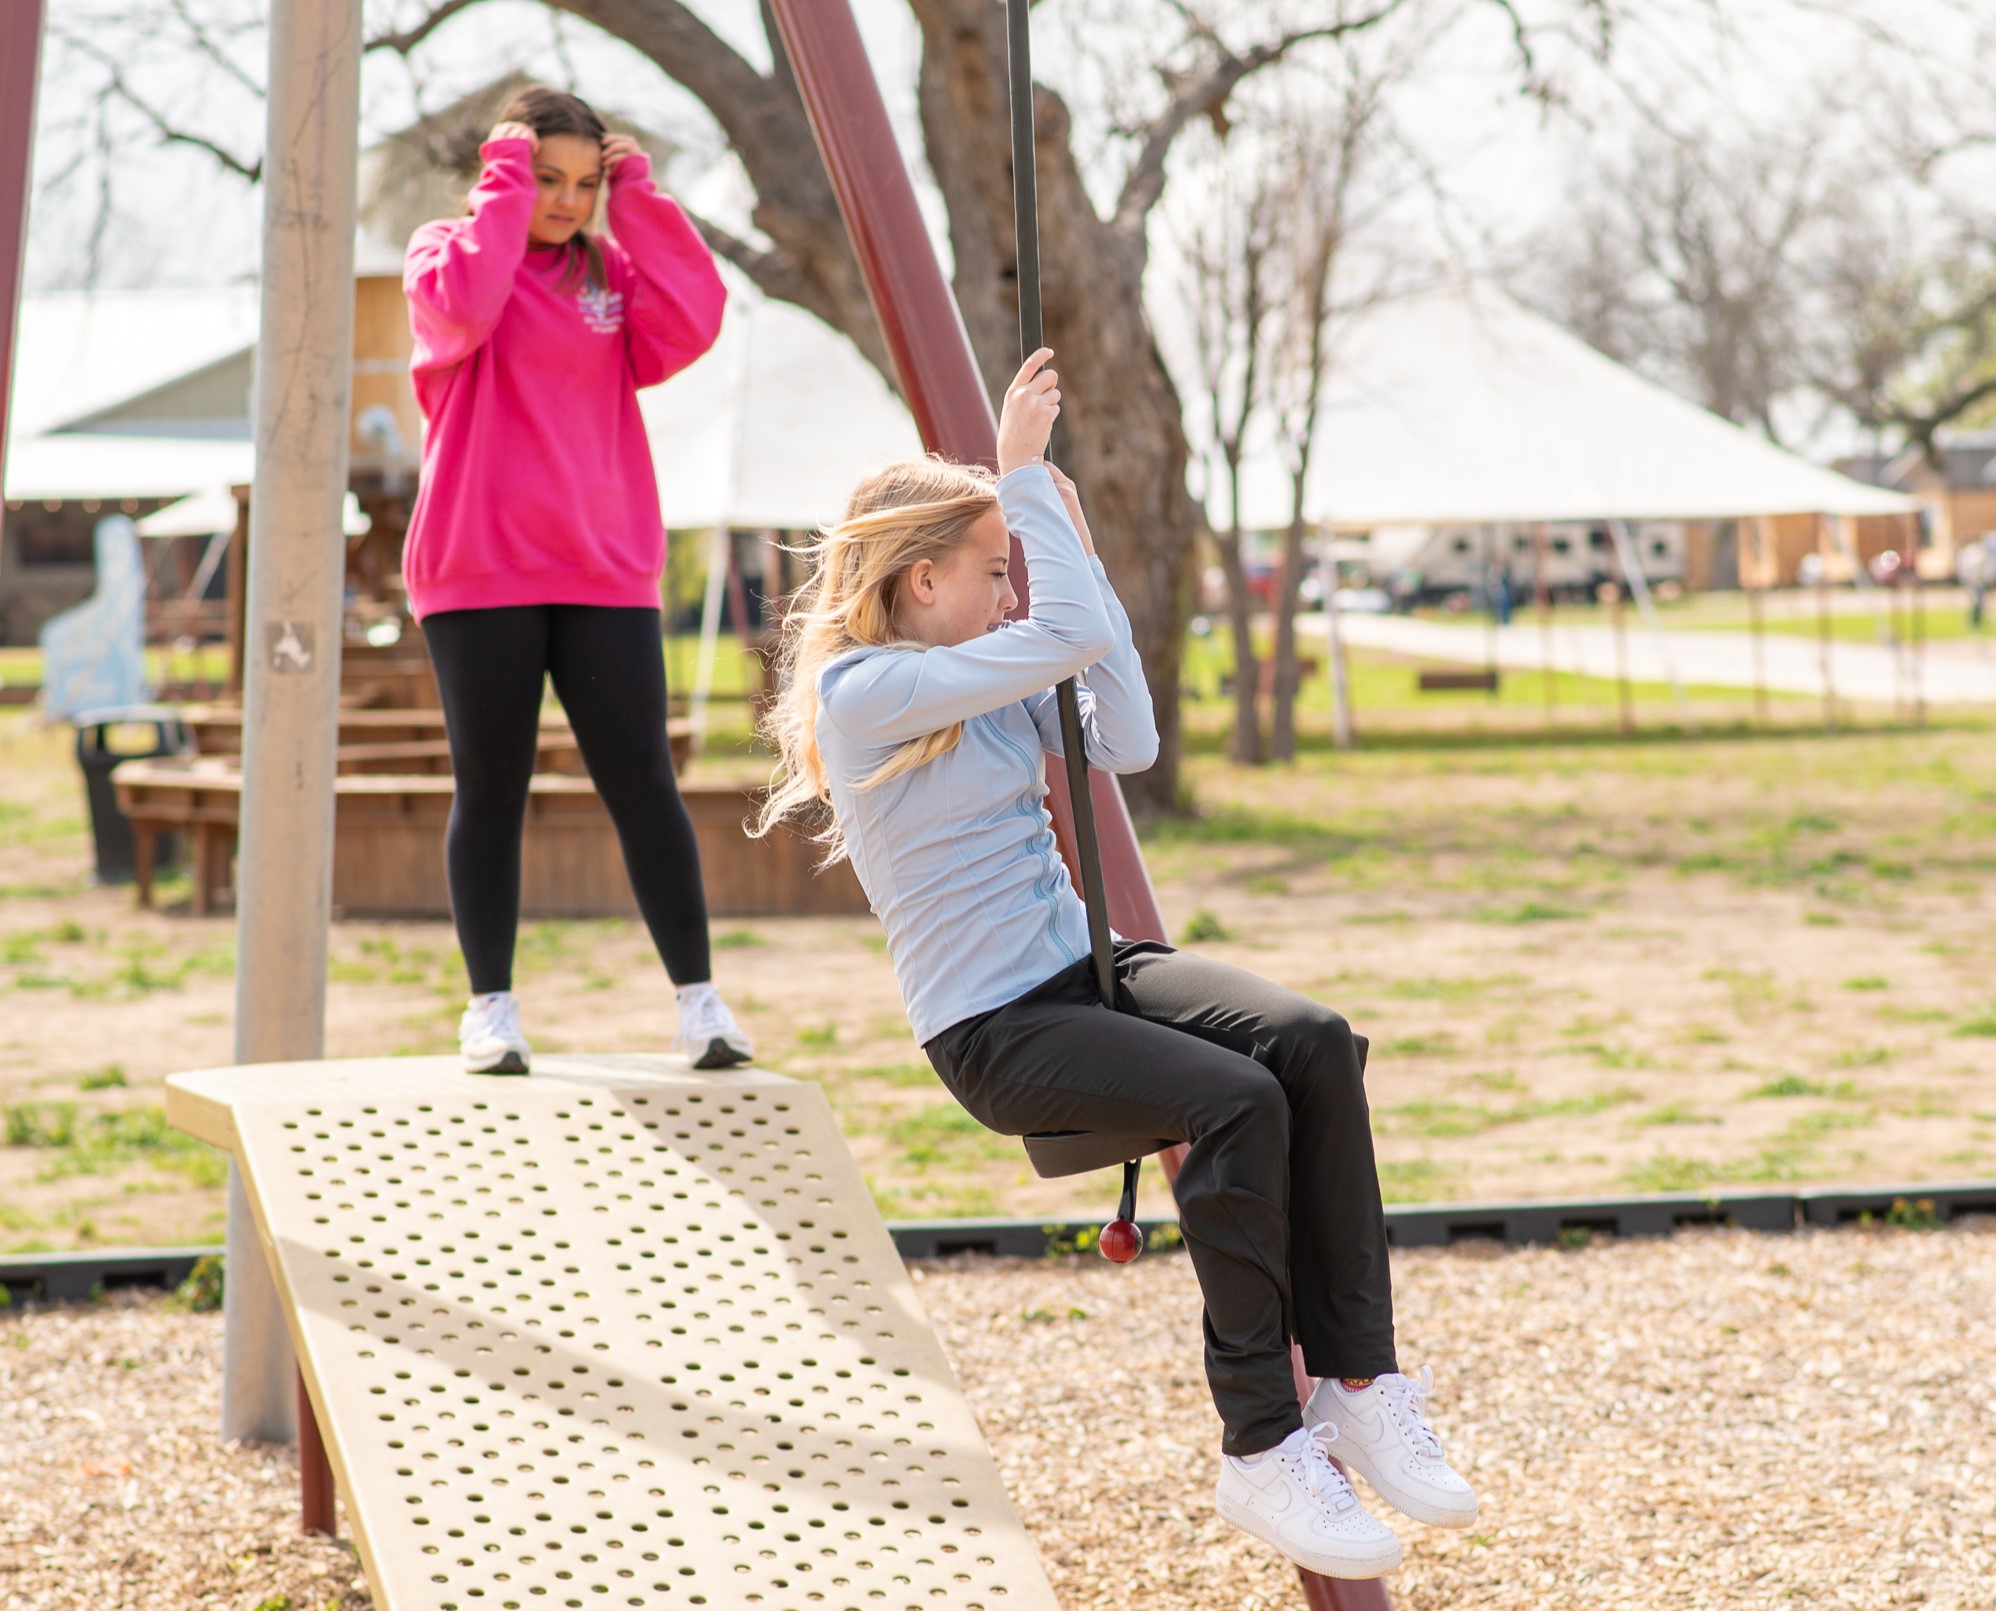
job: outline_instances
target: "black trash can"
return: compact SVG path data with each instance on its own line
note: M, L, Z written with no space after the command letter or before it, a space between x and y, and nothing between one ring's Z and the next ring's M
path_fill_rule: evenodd
M97 881L106 884L131 883L135 876L135 844L131 826L118 806L112 772L123 761L190 753L192 740L177 711L167 706L147 705L90 710L76 716L78 762L84 777L93 831ZM161 835L156 850L156 867L162 871L176 864L179 852L178 835Z

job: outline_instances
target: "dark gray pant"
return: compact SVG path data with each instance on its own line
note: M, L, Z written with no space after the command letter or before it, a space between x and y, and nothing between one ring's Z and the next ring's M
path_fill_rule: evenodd
M1293 1338L1312 1376L1366 1377L1396 1370L1387 1244L1362 1077L1362 1042L1338 1013L1242 970L1151 942L1122 941L1116 947L1119 1012L1101 1005L1090 961L1074 965L1003 1008L952 1025L924 1047L943 1082L974 1118L999 1133L1108 1129L1174 1138L1189 1145L1175 1185L1181 1228L1202 1290L1207 1374L1231 1455L1271 1448L1301 1425L1289 1355Z

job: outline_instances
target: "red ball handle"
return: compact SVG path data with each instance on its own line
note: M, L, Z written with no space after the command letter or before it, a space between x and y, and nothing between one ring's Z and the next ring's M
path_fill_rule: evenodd
M1104 1226L1099 1236L1098 1245L1102 1256L1114 1263L1126 1264L1135 1260L1143 1252L1144 1240L1142 1231L1132 1220L1119 1218Z
M1135 1222L1137 1185L1142 1159L1127 1160L1124 1166L1123 1187L1116 1219L1103 1227L1098 1239L1098 1246L1104 1258L1119 1264L1126 1264L1135 1260L1143 1252L1144 1241L1143 1234Z

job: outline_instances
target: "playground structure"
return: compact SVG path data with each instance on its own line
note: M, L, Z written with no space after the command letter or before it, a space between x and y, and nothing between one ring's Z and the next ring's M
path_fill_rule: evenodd
M167 1107L173 1123L234 1154L298 1347L304 1388L338 1480L373 1595L381 1607L801 1606L1055 1610L1054 1594L820 1089L755 1070L700 1074L667 1057L541 1057L531 1080L471 1083L450 1058L239 1067L172 1078Z
M546 1184L545 1211L561 1217L605 1205L601 1192L635 1203L607 1136L609 1116L577 1120L569 1177L564 1182L521 1181L510 1170L478 1160L475 1136L498 1133L492 1112L537 1144L518 1169L561 1173L525 1112L543 1099L560 1103L554 1065L538 1075L528 1096L488 1098L449 1069L413 1062L369 1065L374 1083L341 1085L341 1065L322 1065L327 924L334 899L332 863L337 798L341 628L340 568L324 563L322 533L339 530L346 483L353 310L349 299L326 297L322 288L351 280L359 74L359 6L327 0L276 0L271 12L261 369L256 408L256 479L246 557L238 927L237 1069L231 1073L177 1078L175 1121L230 1148L236 1159L230 1182L228 1315L223 1435L282 1438L297 1430L309 1527L330 1529L333 1513L323 1429L369 1559L370 1577L384 1606L526 1604L539 1587L567 1606L589 1603L564 1550L594 1576L586 1591L639 1605L658 1603L634 1588L639 1578L656 1571L650 1595L684 1595L685 1604L785 1604L825 1598L776 1575L782 1559L814 1548L840 1599L916 1603L904 1594L980 1606L980 1582L1015 1605L1053 1602L1028 1541L1015 1559L976 1553L960 1565L944 1557L965 1553L964 1541L1020 1534L967 1413L954 1417L948 1366L932 1342L882 1326L875 1353L832 1368L840 1381L892 1394L888 1380L866 1377L898 1334L911 1364L884 1366L902 1383L923 1385L900 1395L917 1433L940 1432L925 1456L922 1437L903 1438L862 1423L870 1448L855 1439L806 1450L795 1440L771 1439L784 1459L743 1453L751 1425L694 1405L700 1392L658 1402L627 1387L634 1375L603 1376L611 1419L645 1419L639 1445L676 1431L696 1448L674 1463L698 1475L708 1518L664 1539L673 1557L606 1532L636 1509L623 1495L653 1497L640 1456L628 1471L615 1467L616 1443L587 1448L590 1431L562 1432L521 1394L508 1433L494 1433L474 1383L479 1372L504 1369L527 1376L548 1363L518 1331L502 1329L489 1355L465 1338L484 1299L468 1289L431 1321L465 1319L464 1331L435 1332L435 1340L407 1341L408 1324L373 1332L368 1321L405 1322L426 1301L412 1292L441 1284L421 1278L422 1256L382 1240L403 1214L456 1223L466 1243L482 1221L506 1219L501 1205L524 1209ZM957 310L935 257L849 6L833 0L771 0L775 19L902 384L926 446L964 460L990 462L995 455L995 421ZM823 1169L805 1172L815 1217L784 1230L782 1196L760 1198L734 1235L752 1237L766 1225L776 1240L825 1228L827 1240L806 1244L813 1257L882 1270L874 1286L891 1291L911 1321L920 1309L886 1273L899 1267L856 1171L822 1163L838 1136L819 1100L817 1154L805 1123L775 1126L769 1175L728 1182L733 1187L768 1185L776 1169L815 1156ZM1126 936L1164 938L1164 928L1115 779L1081 773L1082 829L1063 794L1064 770L1047 757L1056 835L1101 930L1106 919ZM880 1476L882 1508L863 1519L888 1539L895 1520L906 1520L892 1559L851 1518L852 1501L809 1498L810 1462L855 1458L910 1461L898 1474ZM24 226L32 94L10 96L8 106L27 110L0 131L0 257L17 276ZM620 1268L621 1237L596 1243L578 1228L559 1275L579 1278L570 1297L594 1305L595 1289L636 1270ZM685 1149L620 1130L623 1145L674 1154L673 1171L688 1168L719 1119L690 1117L710 1093L688 1089L681 1107L659 1092L660 1124L688 1116L691 1127L672 1133ZM823 1366L837 1331L821 1332L827 1346L815 1346L801 1318L767 1330L774 1378L789 1383ZM545 1321L563 1343L581 1341L580 1325L601 1329L587 1348L620 1360L651 1336L633 1309L621 1325L586 1315L569 1328L551 1318L567 1313L550 1299ZM710 1216L724 1224L741 1210L738 1196L706 1195L702 1219L686 1221L691 1259L711 1257L746 1273L750 1259L776 1259L770 1248L716 1253ZM475 1463L467 1432L506 1439L476 1452L516 1460L516 1477L531 1481L546 1472L539 1462L573 1456L574 1467L493 1499ZM795 1274L773 1262L734 1278L754 1320L771 1320ZM24 90L31 90L41 25L38 0L6 18L9 70L25 61ZM1373 1607L1389 1603L1377 1584L1337 1584L1305 1574L1305 1594L1312 1606ZM710 1340L717 1377L765 1369L742 1356L749 1330L716 1327ZM736 1119L764 1100L783 1117L803 1110L762 1094L783 1084L753 1073L726 1087L742 1092ZM746 1579L720 1598L689 1586L718 1561ZM564 1522L547 1491L565 1485L595 1509ZM578 1415L601 1418L606 1396L549 1382L545 1393L575 1392ZM338 1361L338 1388L369 1384L357 1407L331 1396L321 1359ZM632 1234L655 1238L678 1213L668 1206L647 1214ZM1099 874L1084 849L1089 803L1101 829ZM6 287L9 341L19 285L11 277ZM577 1096L553 1117L567 1123L586 1106ZM627 1154L626 1162L667 1171L667 1160ZM641 1103L634 1094L599 1099L621 1111ZM426 1077L439 1077L448 1088L419 1101ZM372 1300L382 1307L348 1319L338 1312ZM1022 39L1026 6L1014 0L1015 41ZM677 1523L680 1505L661 1503L658 1521ZM572 1540L599 1536L611 1560ZM824 1543L784 1528L823 1527ZM1030 89L1019 108L1030 145ZM587 1361L565 1361L569 1375L589 1376ZM403 1142L390 1135L390 1125L423 1132ZM335 1191L312 1193L323 1166ZM835 1281L842 1272L828 1262L815 1279ZM576 1077L606 1060L573 1060ZM752 1496L770 1514L742 1516ZM866 1490L866 1465L845 1471ZM412 1186L420 1165L437 1183ZM834 1240L848 1241L853 1251L830 1255ZM728 1125L732 1140L748 1139L745 1126ZM500 1284L482 1271L478 1293ZM507 1546L542 1529L541 1542ZM566 1289L566 1281L519 1276ZM859 1573L876 1574L870 1587L856 1581ZM299 1157L319 1159L304 1175ZM292 1370L292 1345L306 1370ZM530 1434L547 1434L539 1453ZM671 1371L659 1385L681 1386ZM601 1487L572 1479L603 1477ZM490 1591L475 1579L492 1573ZM833 1515L810 1514L827 1503Z

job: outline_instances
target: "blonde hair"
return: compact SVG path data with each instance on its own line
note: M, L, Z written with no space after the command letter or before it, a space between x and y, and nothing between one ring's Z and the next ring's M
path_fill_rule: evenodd
M777 773L749 833L761 838L789 816L829 804L828 778L816 737L819 672L855 647L883 646L919 653L927 646L900 637L893 616L902 578L920 559L940 563L959 546L975 519L998 507L994 477L986 470L933 457L890 465L866 477L851 494L843 518L801 551L815 562L810 579L794 596L783 619L778 656L781 690L761 721L762 734L779 755ZM870 790L949 753L962 740L962 721L904 743L857 787ZM826 866L845 858L846 845L837 819L826 812L826 825L811 837L826 848Z

